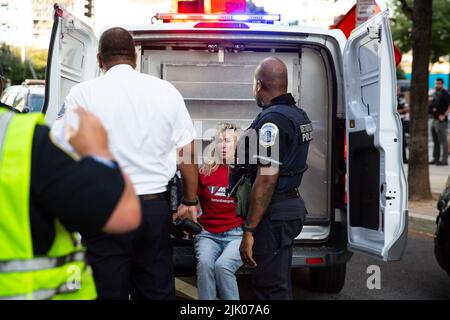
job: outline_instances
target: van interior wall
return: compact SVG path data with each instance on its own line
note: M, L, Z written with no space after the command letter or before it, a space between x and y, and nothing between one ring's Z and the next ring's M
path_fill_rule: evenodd
M143 50L141 71L169 81L182 93L190 114L195 123L197 134L204 142L199 144L205 146L215 133L214 129L219 122L233 122L245 130L261 110L256 104L252 95L253 77L256 66L265 58L271 56L278 57L286 63L288 71L289 90L303 109L307 112L313 124L314 132L314 139L311 144L308 159L309 169L304 175L301 187L301 194L305 201L309 214L307 218L310 221L321 221L328 220L330 208L330 188L332 181L330 174L330 147L328 142L331 137L331 110L330 83L325 60L319 50L304 47L294 52L279 52L275 49L270 52L244 51L238 53L226 51L211 53L206 50Z

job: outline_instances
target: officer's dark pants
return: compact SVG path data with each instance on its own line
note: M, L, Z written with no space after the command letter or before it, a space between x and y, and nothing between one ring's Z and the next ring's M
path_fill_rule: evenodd
M431 129L434 146L433 151L433 160L438 162L439 161L446 163L448 162L448 154L449 154L448 150L449 146L448 147L447 132L447 122L442 122L438 120L433 120ZM442 154L442 160L440 159ZM440 152L442 148L442 153Z
M280 220L275 216L266 213L266 214L260 223L254 236L253 256L258 266L252 271L252 284L256 299L261 300L292 300L291 276L292 250L293 241L301 231L304 218L300 219L287 219Z
M174 278L172 258L172 246L170 236L171 218L167 202L162 199L145 201L141 199L142 217L142 224L137 230L131 233L122 235L109 235L105 233L83 236L83 241L87 247L87 261L92 266L99 299L153 299L157 300L168 299L174 299L175 295Z

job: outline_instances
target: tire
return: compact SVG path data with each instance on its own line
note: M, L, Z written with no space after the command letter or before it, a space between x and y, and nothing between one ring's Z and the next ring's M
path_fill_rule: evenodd
M341 291L345 283L346 269L346 264L337 264L339 265L328 266L326 267L310 268L310 282L312 291L316 292L327 293L337 293Z
M436 259L440 267L447 272L450 277L450 206L445 212L441 212L437 220L437 227L434 240L434 251Z

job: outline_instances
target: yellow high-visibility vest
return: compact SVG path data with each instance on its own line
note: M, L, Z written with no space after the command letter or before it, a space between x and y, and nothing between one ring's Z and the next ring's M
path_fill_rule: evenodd
M76 241L74 235L67 231L59 221L55 219L55 237L51 248L45 256L34 256L30 223L30 190L32 147L34 132L37 124L44 124L44 116L38 113L24 114L16 114L0 108L0 300L51 299L59 300L96 299L96 290L91 268L85 263L84 250L80 244Z

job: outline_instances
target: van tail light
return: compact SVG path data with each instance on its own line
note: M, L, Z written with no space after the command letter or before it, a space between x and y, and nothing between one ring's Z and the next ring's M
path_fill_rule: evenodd
M306 260L306 264L309 265L323 265L324 263L324 259L321 257L316 257L314 258L307 258Z

